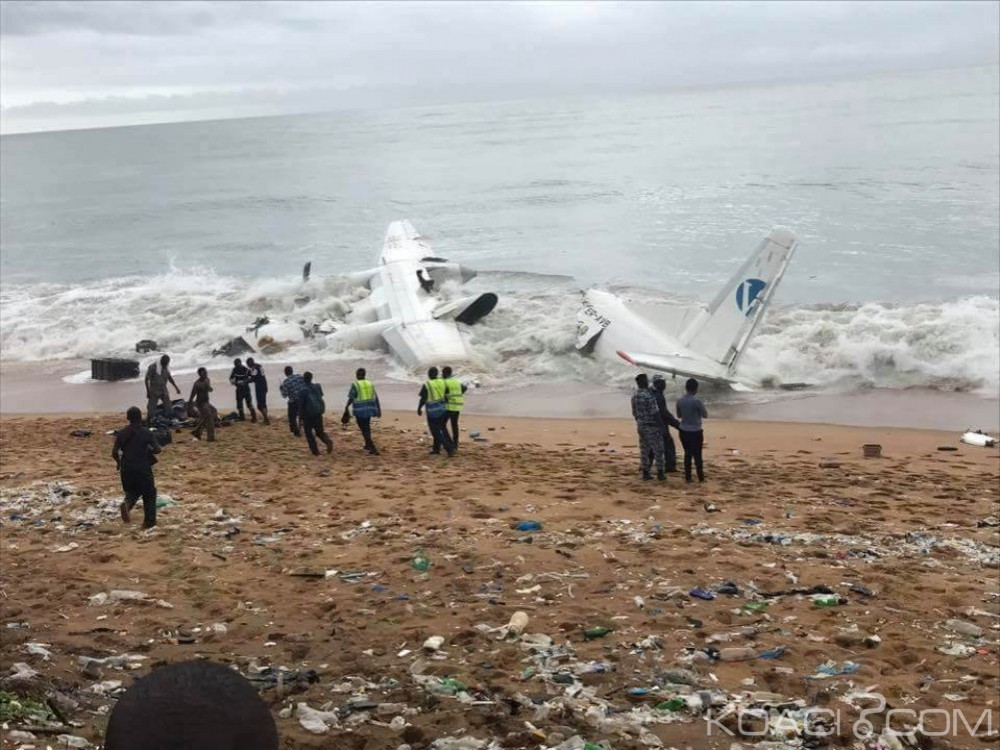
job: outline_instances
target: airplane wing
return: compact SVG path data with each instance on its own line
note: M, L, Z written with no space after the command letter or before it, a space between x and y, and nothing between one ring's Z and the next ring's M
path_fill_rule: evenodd
M708 381L724 383L731 385L736 383L728 373L726 366L690 352L675 352L671 354L658 354L638 352L628 352L620 350L616 352L620 358L637 367L645 367L652 370L678 376L693 377Z

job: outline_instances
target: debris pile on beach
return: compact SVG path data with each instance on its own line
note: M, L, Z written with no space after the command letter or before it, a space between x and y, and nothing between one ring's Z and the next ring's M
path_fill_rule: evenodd
M496 427L487 443L466 442L455 460L430 456L415 417L388 417L379 433L380 459L363 452L356 431L336 432L334 457L315 459L281 426L236 425L213 446L176 435L155 469L163 502L157 529L144 532L118 519L119 488L104 442L58 439L81 425L101 435L114 425L109 419L5 419L0 499L4 567L0 614L0 695L5 747L98 747L110 710L136 677L163 663L203 657L229 665L250 680L274 712L283 748L490 750L515 747L572 750L674 747L978 747L997 737L1000 529L982 521L999 516L996 452L936 452L941 433L879 431L884 457L865 460L859 450L867 431L802 425L712 425L709 482L688 486L678 474L661 483L638 480L634 437L623 424L474 419L476 428ZM889 710L938 708L920 736L894 735L884 726ZM931 737L944 712L959 710L975 729L940 741ZM818 430L823 430L823 456L798 449ZM839 470L820 467L830 452ZM891 730L916 726L896 718Z

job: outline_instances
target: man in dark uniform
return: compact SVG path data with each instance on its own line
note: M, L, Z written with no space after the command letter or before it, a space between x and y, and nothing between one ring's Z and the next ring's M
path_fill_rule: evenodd
M125 496L119 510L124 523L130 522L130 512L141 496L143 502L144 515L143 530L156 526L156 502L157 496L152 466L155 461L154 455L161 452L161 448L150 431L142 426L142 411L134 406L128 409L126 414L129 424L117 433L111 454L115 461L121 476L121 481Z
M261 365L255 362L254 358L247 358L247 366L250 373L250 382L253 382L258 409L262 415L264 425L270 425L268 414L267 401L268 383Z
M250 392L250 371L247 367L243 365L241 359L238 358L234 360L234 365L229 378L230 383L236 387L236 394L237 410L241 421L245 420L244 407L244 402L251 413L251 422L255 423L257 419Z
M677 472L677 460L676 447L670 432L669 427L679 429L680 423L667 407L665 396L666 380L659 374L653 376L652 383L652 391L664 425L665 473Z
M304 386L299 397L299 411L308 445L314 456L318 456L319 452L316 440L317 436L325 444L327 454L332 453L333 447L332 439L326 433L323 422L323 415L325 411L325 404L323 390L320 384L313 382L313 374L307 371L303 373Z

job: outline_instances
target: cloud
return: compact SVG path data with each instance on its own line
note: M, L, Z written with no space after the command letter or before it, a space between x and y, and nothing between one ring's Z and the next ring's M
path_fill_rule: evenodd
M850 75L872 71L996 63L1000 57L1000 5L992 2L695 2L683 3L587 1L525 2L28 2L7 0L0 4L0 93L4 128L59 127L63 118L100 117L102 122L146 121L139 113L209 111L229 116L310 109L533 96L553 93L628 92L685 86Z

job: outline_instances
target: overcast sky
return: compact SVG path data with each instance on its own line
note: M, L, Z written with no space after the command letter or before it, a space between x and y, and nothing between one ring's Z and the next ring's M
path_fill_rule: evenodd
M924 2L833 1L753 2L633 2L556 0L549 2L198 2L1 1L0 10L0 98L3 132L84 127L338 109L568 94L650 91L685 86L839 77L875 72L1000 63L1000 3L995 0Z

